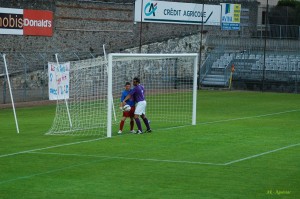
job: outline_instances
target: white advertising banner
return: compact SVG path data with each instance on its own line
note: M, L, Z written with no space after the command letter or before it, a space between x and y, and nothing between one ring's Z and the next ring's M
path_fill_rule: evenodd
M240 22L241 8L241 4L233 4L221 3L222 9L222 13L221 22L222 20L221 29L224 30L240 30Z
M57 63L49 62L48 65L49 91L49 100L56 100L69 99L69 78L70 62L62 63L60 63L58 67Z
M135 22L145 22L166 23L187 24L202 25L202 15L203 17L203 24L208 25L213 25L220 26L221 6L219 5L212 5L204 4L204 9L202 6L203 4L186 3L172 2L161 1L143 0L135 0Z

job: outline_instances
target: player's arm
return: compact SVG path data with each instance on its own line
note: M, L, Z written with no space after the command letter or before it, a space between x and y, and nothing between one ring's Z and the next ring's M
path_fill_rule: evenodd
M131 94L129 94L123 99L122 104L123 107L125 105L127 100L131 98Z
M131 97L136 91L135 87L134 89L132 89L129 93L124 99L122 102L124 106L125 105L127 100L131 98Z
M125 98L126 97L122 91L122 93L121 97L120 102L121 100L119 108L122 112L123 110L123 106L127 103L123 104L123 101Z
M123 110L123 102L121 102L119 108L122 112Z

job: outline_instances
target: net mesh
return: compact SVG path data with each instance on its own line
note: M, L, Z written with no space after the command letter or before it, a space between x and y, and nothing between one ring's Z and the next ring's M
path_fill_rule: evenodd
M112 102L113 106L112 123L112 128L113 136L119 129L119 123L123 113L119 110L120 102L120 98L126 82L132 82L133 77L139 77L146 91L146 100L147 102L146 115L153 130L188 124L192 124L193 90L194 62L194 57L149 57L145 56L136 58L128 57L117 58L113 60L112 73ZM106 136L107 130L107 81L107 63L98 58L83 61L71 62L70 71L70 98L68 102L69 109L72 122L72 128L70 125L64 100L58 100L56 113L52 127L47 134L76 135L93 135ZM123 133L129 132L129 118L125 124Z
M76 135L98 135L105 136L107 115L107 75L106 64L100 59L90 59L88 60L72 62L70 64L70 80L69 84L70 88L68 103L72 127L70 124L66 104L64 100L58 100L57 104L55 117L51 128L47 134Z

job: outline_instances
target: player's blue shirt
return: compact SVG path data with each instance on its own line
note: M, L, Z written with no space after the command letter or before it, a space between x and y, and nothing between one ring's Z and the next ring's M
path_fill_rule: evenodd
M138 102L143 101L145 101L145 95L144 97L145 91L143 86L139 84L140 85L135 86L130 92L129 94L132 96L134 101L138 103Z
M128 90L130 91L124 90L122 91L121 100L122 103L123 101L130 92L132 89ZM133 105L134 107L135 103L132 97L126 101L126 105L127 104L132 107Z

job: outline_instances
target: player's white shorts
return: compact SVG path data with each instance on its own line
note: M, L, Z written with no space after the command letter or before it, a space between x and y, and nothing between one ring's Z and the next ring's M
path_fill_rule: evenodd
M137 103L136 106L134 114L139 115L145 114L146 106L146 101L141 101Z

